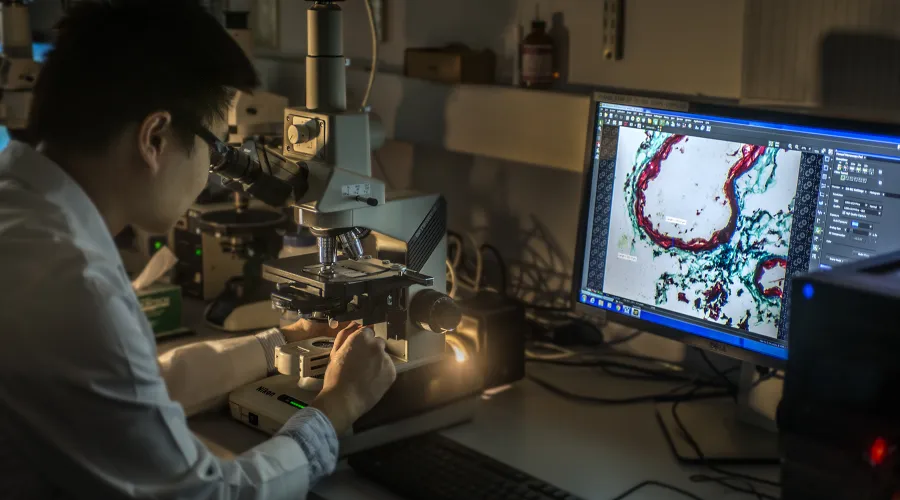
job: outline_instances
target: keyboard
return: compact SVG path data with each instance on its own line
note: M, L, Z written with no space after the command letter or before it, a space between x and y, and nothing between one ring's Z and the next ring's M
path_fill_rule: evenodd
M408 500L494 500L580 500L578 497L466 447L438 434L427 434L358 453L349 457L348 463L357 473Z

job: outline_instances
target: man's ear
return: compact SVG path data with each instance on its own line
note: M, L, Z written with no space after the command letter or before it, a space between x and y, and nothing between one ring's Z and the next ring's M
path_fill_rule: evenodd
M154 175L158 173L161 168L163 157L172 146L172 118L170 113L166 111L157 111L149 115L142 121L138 130L138 146L141 157Z

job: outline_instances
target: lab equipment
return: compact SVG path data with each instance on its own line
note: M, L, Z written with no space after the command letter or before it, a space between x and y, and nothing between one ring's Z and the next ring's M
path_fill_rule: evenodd
M178 259L174 280L185 288L185 295L211 301L224 290L226 282L233 277L241 275L246 264L249 251L259 255L258 249L265 254L277 253L277 228L286 223L286 218L283 214L259 201L242 199L236 201L231 193L227 201L195 202L176 223L169 239Z
M529 327L527 322L523 304L498 293L490 291L480 291L474 296L459 301L462 318L456 331L447 335L448 343L459 361L471 359L478 365L483 377L483 385L487 389L503 386L521 380L525 375L525 337Z
M896 312L900 299L900 252L891 253L838 267L831 271L802 275L794 279L790 325L791 353L778 416L783 445L782 498L849 500L888 500L900 496L900 475L897 468L897 447L900 442L900 408L897 397L900 386L900 366L896 361L900 351L900 338L896 334Z
M27 1L7 1L0 3L0 43L2 50L0 57L0 122L10 131L24 130L27 125L32 96L32 92L40 70L40 63L36 60L33 43Z
M496 64L496 58L493 52L489 50L474 50L462 44L454 44L446 47L434 48L407 48L404 57L404 74L408 77L453 84L495 84Z
M574 297L578 310L588 313L604 312L613 320L744 361L739 415L774 431L772 416L777 401L767 397L761 406L748 390L758 375L749 363L783 369L787 358L792 276L872 256L896 248L900 242L900 204L894 197L900 188L896 165L900 158L900 134L888 125L738 108L706 102L598 93L591 104L583 200L575 273ZM722 451L723 457L777 460L773 439L770 451ZM669 409L659 411L665 429L672 426ZM708 444L707 459L716 458L715 444ZM668 431L678 449L681 432ZM695 404L681 405L686 414Z
M405 498L414 499L434 498L466 500L477 498L495 498L501 500L551 500L579 500L575 496L550 484L491 458L438 434L425 434L349 456L348 463L357 473Z
M384 134L365 109L348 111L342 37L342 11L333 1L318 1L308 10L307 107L284 110L284 143L277 167L265 173L255 159L237 149L217 146L212 170L241 183L245 191L269 203L291 203L296 221L317 237L319 252L266 262L262 276L278 285L271 299L276 308L331 325L352 320L371 327L385 342L397 369L397 380L381 401L353 425L353 435L342 438L341 451L345 453L470 419L480 381L472 363L458 363L446 348L445 334L456 328L461 316L452 299L438 290L445 290L446 228L446 202L439 194L386 193L384 183L371 177L371 151L382 143ZM232 416L250 425L272 430L259 424L262 420L284 423L296 408L283 400L310 402L317 395L315 377L293 369L328 360L297 350L298 363L278 368L281 374L234 391L230 397Z
M234 193L234 206L228 209L207 211L197 215L195 226L200 232L201 241L206 238L210 253L200 258L210 269L211 273L204 274L210 280L224 279L224 288L208 306L204 313L205 322L214 328L232 332L258 330L278 326L281 315L271 306L270 295L274 288L273 284L262 279L262 262L277 257L282 245L281 231L289 227L285 216L281 211L264 208L251 208L247 196ZM228 270L238 271L234 274L226 274ZM189 248L180 251L190 254Z
M234 145L242 145L246 140L259 136L269 137L273 136L280 137L282 132L282 123L283 111L288 105L287 97L262 90L257 90L252 93L236 91L227 113L228 135L225 142ZM249 59L254 60L253 34L250 28L250 2L229 2L229 10L223 11L225 28L237 42Z

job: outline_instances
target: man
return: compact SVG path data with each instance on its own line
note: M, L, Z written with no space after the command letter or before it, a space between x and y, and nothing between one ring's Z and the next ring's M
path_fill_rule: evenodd
M233 460L219 460L189 431L182 406L171 399L157 361L155 341L120 261L112 237L129 223L155 233L166 231L201 190L207 177L210 150L197 135L202 128L223 133L222 118L232 89L251 90L258 82L250 62L215 20L192 0L131 0L127 2L78 2L59 26L55 50L49 55L35 89L29 127L30 145L13 141L0 156L0 336L0 498L152 498L156 499L301 498L319 478L333 470L337 454L337 436L377 402L395 378L394 367L371 330L351 326L338 334L322 392L309 409L299 411L276 436ZM272 331L221 345L247 355L240 359L223 357L219 373L242 371L237 377L261 377L272 371L272 354L276 345L309 334L309 325L299 324L282 332ZM163 359L167 379L185 384L200 377L199 366L176 356ZM256 368L244 368L241 360L255 360ZM203 406L203 398L193 395L193 407Z

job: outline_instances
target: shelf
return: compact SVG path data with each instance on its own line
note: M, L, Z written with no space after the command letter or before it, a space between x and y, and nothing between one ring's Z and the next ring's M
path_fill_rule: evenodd
M409 78L398 74L379 72L369 102L373 112L381 118L388 139L443 148L449 151L578 172L583 172L589 99L587 94L527 90L507 86L475 85L450 85ZM257 66L266 89L287 96L292 104L299 105L305 101L305 71L303 60L296 55L257 57ZM362 69L349 69L347 73L348 102L352 107L360 104L370 73Z
M439 146L446 150L578 172L583 172L589 101L589 96L488 85L448 85L379 72L369 103L373 112L381 118L388 138L409 143ZM368 73L361 70L349 70L348 77L348 102L360 102L368 79Z

